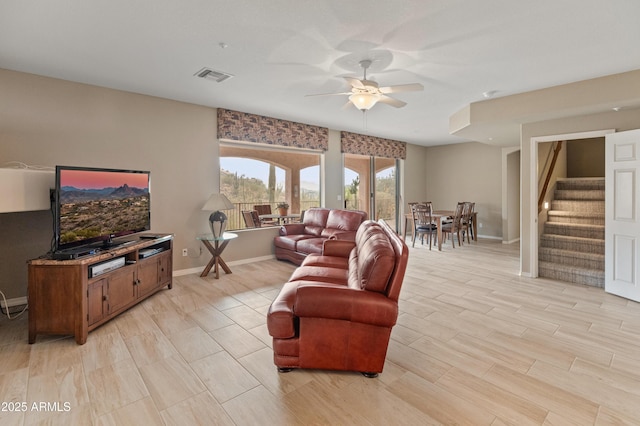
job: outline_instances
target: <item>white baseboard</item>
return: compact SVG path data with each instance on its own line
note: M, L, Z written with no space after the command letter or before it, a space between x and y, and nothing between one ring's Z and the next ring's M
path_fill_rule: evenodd
M494 236L484 235L478 234L478 238L487 239L502 240L502 237Z
M503 241L503 244L510 244L515 243L520 241L520 238L518 238L508 241Z
M174 270L172 276L176 277L177 276L189 275L190 274L203 272L202 271L204 267L205 266L201 266L201 267L192 268L179 270Z
M8 299L6 301L6 306L4 300L0 298L0 306L3 310L4 309L10 308L16 306L22 306L27 305L28 302L27 297L18 297L20 298L16 298Z
M254 258L244 259L228 262L226 262L228 266L242 265L243 264L252 263L261 261L274 259L276 255L268 255ZM173 276L180 276L187 275L195 273L201 273L204 267L203 265L199 267L179 270L173 270Z
M227 264L232 266L235 265L239 265L256 262L268 260L275 259L275 255L266 255L268 256L263 256L254 258L237 260L238 261L227 262Z

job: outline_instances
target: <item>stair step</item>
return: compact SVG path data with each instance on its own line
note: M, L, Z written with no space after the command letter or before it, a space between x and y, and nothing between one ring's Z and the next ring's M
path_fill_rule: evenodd
M573 190L563 189L565 190L556 189L554 192L554 200L595 200L604 202L605 198L605 190Z
M547 214L549 222L573 223L578 224L587 224L604 225L605 218L604 217L604 212L599 213L576 212L559 210L549 210Z
M556 189L565 190L565 189L588 190L605 190L605 182L604 178L598 177L596 178L570 178L558 179L556 183Z
M605 229L604 225L586 224L555 222L545 222L544 229L544 234L550 234L570 236L575 237L599 239L604 239L604 235Z
M540 247L544 247L575 251L578 252L589 253L604 254L605 246L604 240L598 239L584 238L550 234L542 234L540 237Z
M597 287L604 288L604 271L586 268L582 268L540 261L538 267L538 275L541 277L553 279L580 284L588 285Z
M541 247L539 250L539 261L577 267L604 271L604 266L605 258L604 254L588 253L579 252L546 247Z
M547 214L547 220L544 225L544 232L540 237L538 272L540 277L599 287L604 287L604 242L605 182L604 178L566 178L557 180L551 207Z
M582 200L578 201L572 200L551 200L551 209L554 210L591 213L604 213L605 209L605 201L600 201L588 200L586 201Z

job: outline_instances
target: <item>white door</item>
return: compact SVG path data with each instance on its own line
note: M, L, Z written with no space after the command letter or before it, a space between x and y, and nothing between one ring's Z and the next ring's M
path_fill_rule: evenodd
M640 173L640 129L631 131L610 134L606 135L605 165L605 291L631 300L640 301L640 285L638 274L640 263L640 225L638 196Z

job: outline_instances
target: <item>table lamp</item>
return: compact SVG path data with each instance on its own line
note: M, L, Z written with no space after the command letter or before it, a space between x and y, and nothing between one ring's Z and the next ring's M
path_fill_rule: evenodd
M218 193L213 193L202 208L202 210L213 211L210 216L209 219L211 230L214 238L220 238L226 230L227 220L227 215L220 210L235 209L234 205L224 194Z

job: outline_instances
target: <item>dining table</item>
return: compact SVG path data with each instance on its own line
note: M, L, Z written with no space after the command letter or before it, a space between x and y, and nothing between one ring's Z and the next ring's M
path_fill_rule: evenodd
M299 220L301 216L302 215L298 213L298 214L293 213L291 214L282 215L278 214L263 214L258 216L261 221L265 219L276 220L280 225L285 223L289 223L294 220Z
M443 239L442 234L442 229L443 221L454 216L456 211L450 210L434 210L431 215L433 220L437 223L437 230L438 250L441 251L442 249L442 243ZM477 212L474 211L471 216L471 221L473 240L477 242ZM413 228L413 217L412 213L405 213L404 234L404 238L406 239L408 227L409 222Z

